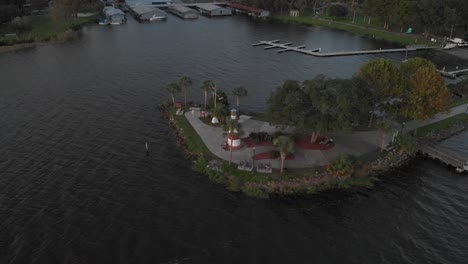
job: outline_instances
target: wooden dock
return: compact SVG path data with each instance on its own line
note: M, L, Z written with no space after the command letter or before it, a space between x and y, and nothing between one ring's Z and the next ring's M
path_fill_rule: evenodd
M279 48L278 54L289 51L320 57L329 57L342 56L359 55L374 54L387 53L406 52L424 50L435 49L439 47L417 46L409 46L405 48L395 49L384 49L374 50L352 51L332 52L326 53L322 53L320 48L309 50L305 49L305 45L295 47L291 47L291 42L281 44L279 41L281 40L273 40L269 41L261 41L257 43L252 44L252 46L256 46L267 45L264 49L268 49Z
M438 70L441 75L447 77L451 78L455 78L460 75L463 75L468 73L468 69L462 69L453 71Z
M468 171L468 160L465 160L456 153L449 150L443 148L433 143L419 142L419 151L423 154L428 156L434 159L437 159L448 165L455 167L458 172Z

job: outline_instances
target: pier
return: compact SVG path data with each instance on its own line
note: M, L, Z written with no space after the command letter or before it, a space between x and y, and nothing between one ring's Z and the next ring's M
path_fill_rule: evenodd
M463 75L468 73L468 69L462 69L453 71L438 70L441 75L445 77L454 78L455 78L460 75Z
M457 172L461 172L468 171L468 160L465 160L457 154L451 151L438 146L436 144L424 142L419 142L419 151L423 154L428 156L434 159L437 159L446 164L455 167Z
M322 53L320 48L309 50L305 49L305 45L295 47L291 47L291 42L281 44L279 41L281 40L272 40L270 41L261 41L257 43L252 44L252 46L259 46L263 45L268 46L263 49L268 49L279 48L278 54L289 51L320 57L328 57L343 56L360 55L373 54L402 52L417 51L421 50L436 49L440 47L416 46L409 46L405 48L395 49L384 49L374 50L352 51L332 52L326 53Z

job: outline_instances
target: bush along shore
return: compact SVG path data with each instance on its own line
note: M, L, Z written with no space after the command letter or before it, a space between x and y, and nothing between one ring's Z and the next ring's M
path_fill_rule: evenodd
M250 196L261 198L277 198L315 194L327 190L342 190L353 191L357 188L372 188L382 175L388 174L391 170L405 165L416 156L417 148L416 138L405 136L395 142L393 150L387 151L370 153L361 157L355 158L347 156L341 156L335 159L326 167L317 167L306 169L292 169L282 174L276 171L270 174L266 174L238 170L236 164L231 164L214 156L206 147L198 135L184 116L175 116L175 108L168 104L162 104L158 108L175 130L179 141L185 148L185 156L194 160L193 170L206 174L213 182L224 185L229 191L242 192ZM439 133L446 135L461 131L452 126Z

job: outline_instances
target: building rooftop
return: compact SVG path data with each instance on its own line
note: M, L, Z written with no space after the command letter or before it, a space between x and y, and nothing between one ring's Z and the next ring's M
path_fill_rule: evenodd
M110 16L119 14L121 15L125 15L125 14L122 10L111 7L105 7L103 11L104 12L106 16Z
M139 5L132 7L132 10L136 13L140 15L146 13L153 12L153 9L150 8L145 6Z
M175 10L181 13L194 12L198 12L190 8L184 6L180 6L178 5L176 6L172 6L171 9Z
M210 3L201 3L196 5L198 6L198 7L204 10L209 11L211 11L222 8L218 6Z

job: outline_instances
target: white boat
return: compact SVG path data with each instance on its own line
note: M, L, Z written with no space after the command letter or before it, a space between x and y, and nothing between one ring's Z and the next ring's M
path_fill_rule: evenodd
M468 46L468 42L467 42L464 40L460 38L452 38L454 39L449 39L450 42L455 44L459 47L466 47Z
M459 46L457 45L459 44L451 43L447 43L443 45L442 49L451 49Z
M102 19L99 19L99 25L109 25L110 24L108 19L104 18L100 18Z
M162 15L155 15L157 14L153 15L150 19L149 17L149 21L158 21L165 20L166 18L166 16Z

